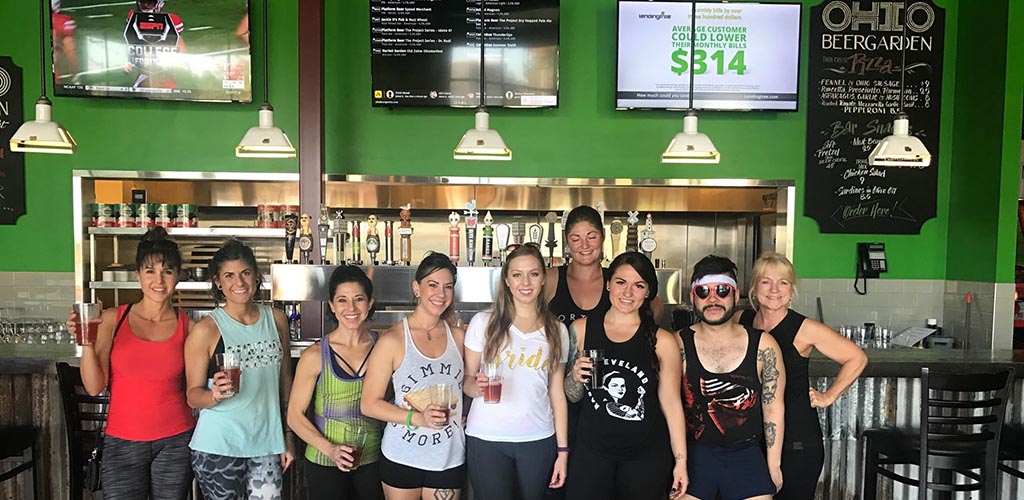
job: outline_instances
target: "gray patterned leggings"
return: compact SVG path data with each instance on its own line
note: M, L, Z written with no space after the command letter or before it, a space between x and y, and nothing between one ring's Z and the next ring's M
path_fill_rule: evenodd
M237 458L200 452L193 450L191 454L192 467L204 497L211 500L280 500L282 496L282 470L278 454L249 458Z

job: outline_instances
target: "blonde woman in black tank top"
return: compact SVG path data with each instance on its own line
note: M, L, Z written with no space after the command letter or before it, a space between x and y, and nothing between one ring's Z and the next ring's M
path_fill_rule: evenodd
M814 498L818 477L823 466L824 452L816 408L828 408L857 380L867 363L866 355L860 348L822 323L803 316L789 307L796 294L797 277L792 264L784 255L767 251L753 265L749 296L756 310L733 316L741 324L762 330L771 334L779 343L788 378L784 399L786 409L782 459L783 486L774 498L778 500L810 500ZM815 349L842 366L835 380L824 393L809 385L808 358Z

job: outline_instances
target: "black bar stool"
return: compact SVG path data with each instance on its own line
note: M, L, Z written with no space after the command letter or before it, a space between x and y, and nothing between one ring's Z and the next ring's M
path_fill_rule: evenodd
M21 473L31 470L32 477L24 479L22 491L24 500L35 500L34 492L36 479L35 455L36 429L31 426L5 426L0 428L0 462L15 462L15 467L0 473L0 483L10 480L14 480Z
M875 500L877 493L877 479L880 474L900 483L917 486L919 500L926 500L928 490L939 492L941 496L948 497L957 492L982 491L982 498L996 498L998 452L1008 390L1014 372L1009 369L993 373L971 374L932 373L925 366L921 371L920 430L887 429L867 429L863 434L865 441L864 500ZM886 467L899 464L918 465L918 478L900 474ZM957 483L956 476L965 478L962 485ZM928 470L934 471L934 478L929 478Z
M1018 426L1004 425L1001 437L999 460L1000 461L998 469L1018 479L1024 479L1024 471L1011 467L1005 462L1024 461L1024 427Z
M85 468L88 457L96 443L102 424L106 419L106 413L109 397L105 394L98 396L90 396L84 388L79 367L60 362L56 364L58 378L63 404L69 453L70 500L83 500Z

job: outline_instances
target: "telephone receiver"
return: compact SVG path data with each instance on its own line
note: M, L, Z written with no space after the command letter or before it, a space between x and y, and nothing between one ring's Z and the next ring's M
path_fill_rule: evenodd
M884 243L866 243L862 242L857 244L858 258L858 275L863 278L878 278L880 273L887 272L887 261Z

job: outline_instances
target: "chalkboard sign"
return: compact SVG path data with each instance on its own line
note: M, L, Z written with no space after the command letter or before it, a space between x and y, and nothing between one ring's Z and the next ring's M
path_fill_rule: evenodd
M23 122L23 102L22 69L14 64L10 57L0 55L0 224L13 225L18 218L25 213L24 154L11 153L9 143L10 139Z
M902 1L827 0L811 9L806 158L805 215L816 220L822 233L918 234L924 222L936 216L940 114L945 11L930 0L910 1L905 11ZM904 108L909 116L911 133L921 139L933 156L930 167L870 167L866 160L876 144L891 133L893 121L899 112L901 71L905 72ZM906 63L902 68L901 50L906 45ZM900 36L905 22L905 36Z

